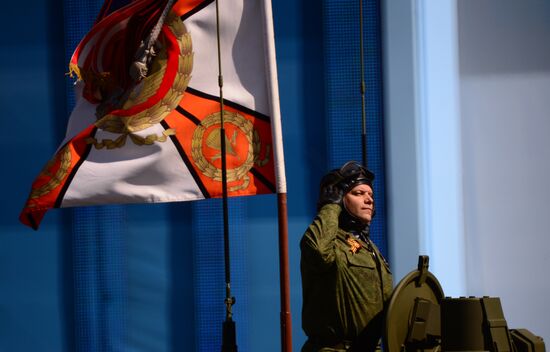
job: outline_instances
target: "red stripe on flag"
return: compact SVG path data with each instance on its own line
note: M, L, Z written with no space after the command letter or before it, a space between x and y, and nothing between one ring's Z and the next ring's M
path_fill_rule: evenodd
M195 0L187 1L181 0L176 2L176 3L172 8L172 9L177 15L181 17L187 13L192 11L198 6L206 0Z

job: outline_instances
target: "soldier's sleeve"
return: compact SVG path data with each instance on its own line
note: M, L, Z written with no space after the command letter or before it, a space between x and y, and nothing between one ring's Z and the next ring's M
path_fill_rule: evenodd
M335 256L335 242L338 229L338 218L342 208L336 204L327 204L321 208L312 224L309 226L301 240L301 252L302 263L311 269L316 270L321 270L329 266L334 262Z

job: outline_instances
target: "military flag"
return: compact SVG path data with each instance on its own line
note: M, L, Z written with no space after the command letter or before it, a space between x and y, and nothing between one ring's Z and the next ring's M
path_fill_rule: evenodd
M220 116L215 2L211 0L199 1L135 0L100 19L78 45L70 62L70 70L77 78L75 85L77 101L69 119L66 136L51 160L46 164L32 185L31 192L19 218L23 223L36 229L48 209L90 205L189 201L222 196ZM225 0L220 2L220 25L221 63L223 70L224 121L227 162L228 196L236 196L280 192L286 193L280 131L280 123L270 1ZM155 45L147 46L152 37Z

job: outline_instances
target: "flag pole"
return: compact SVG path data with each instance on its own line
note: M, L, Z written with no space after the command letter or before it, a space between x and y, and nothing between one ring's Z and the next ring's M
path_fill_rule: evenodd
M360 55L361 77L360 87L361 99L362 132L361 136L362 154L362 163L365 167L369 166L367 164L368 157L367 152L367 143L366 120L366 102L365 98L366 92L366 86L364 76L365 67L364 66L364 50L363 27L363 0L359 0L360 28Z
M279 248L280 285L281 307L280 319L281 327L281 350L284 352L292 352L292 329L291 324L290 301L289 267L288 242L288 226L287 203L287 193L277 193L278 207Z
M281 334L281 350L284 352L292 352L292 331L290 305L290 287L288 243L288 226L287 203L286 177L285 173L282 137L281 115L279 101L275 46L272 9L271 0L262 0L265 33L266 69L268 73L268 90L271 103L270 107L271 111L272 138L274 145L273 151L275 162L275 170L277 191L278 215L279 255L280 287L280 298L281 310L280 314Z
M220 132L221 154L222 190L223 221L224 241L225 280L225 288L226 294L224 302L226 309L226 313L225 320L222 325L222 341L221 352L237 352L236 335L236 325L232 318L232 307L235 302L235 298L231 296L230 263L229 223L228 206L227 173L226 140L225 136L224 119L223 82L221 55L220 31L219 8L219 0L216 0L216 20L217 42L218 66L218 78L220 111Z

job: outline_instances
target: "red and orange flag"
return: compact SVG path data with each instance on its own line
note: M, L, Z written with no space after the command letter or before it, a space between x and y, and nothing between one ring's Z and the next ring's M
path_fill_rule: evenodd
M46 211L52 208L90 205L182 201L222 196L221 171L221 135L215 5L213 1L175 1L137 0L105 16L105 5L99 20L77 47L70 63L71 72L76 74L77 103L69 119L66 138L32 185L31 192L20 217L24 224L37 228ZM270 4L256 1L230 0L220 2L221 63L224 80L224 122L229 196L251 195L284 191L284 176L280 132L280 124ZM159 30L146 65L148 69L141 79L136 81L131 69L137 54L149 49L144 44L157 26ZM162 26L156 25L162 16Z

